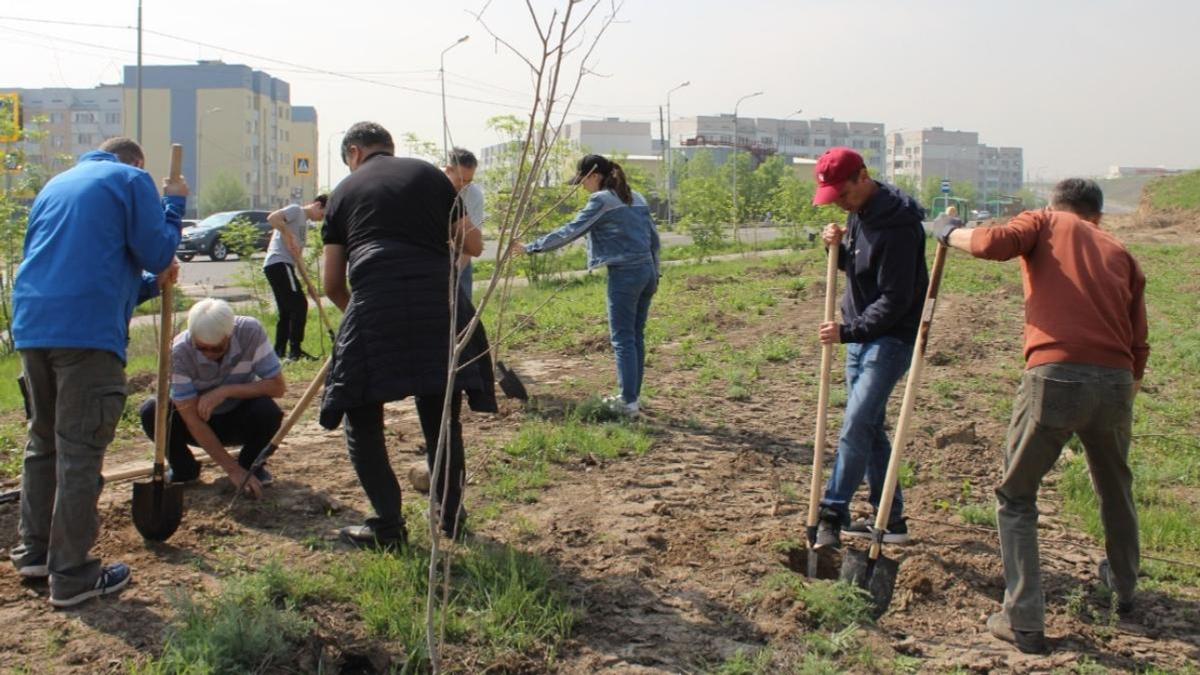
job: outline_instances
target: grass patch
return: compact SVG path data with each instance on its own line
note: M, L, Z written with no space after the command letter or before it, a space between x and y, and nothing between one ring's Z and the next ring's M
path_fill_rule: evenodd
M571 632L576 616L552 578L550 570L543 561L508 547L471 544L460 550L452 563L450 601L441 611L437 620L445 622L446 641L451 644L470 644L485 662L538 651L552 659L557 646ZM406 657L403 672L423 672L428 666L424 608L427 586L428 550L412 548L408 554L399 556L380 553L368 553L358 556L349 568L337 573L338 585L350 595L370 633L378 637L398 642Z
M797 575L784 572L767 577L765 585L768 590L786 589L800 605L808 624L817 629L829 631L840 631L852 626L871 623L869 595L864 590L844 581L807 580Z
M276 565L263 572L229 580L220 594L210 598L198 600L186 595L175 598L176 625L169 629L162 656L131 667L131 672L140 675L247 672L261 671L270 664L287 660L300 641L312 630L312 624L297 611L298 604L315 590L303 576L288 574Z
M1144 189L1144 196L1153 208L1162 210L1185 209L1200 209L1200 171L1193 171L1179 175L1159 177L1150 181Z
M584 457L594 460L610 460L629 455L643 455L653 444L653 438L638 426L614 422L598 422L607 418L606 408L588 401L568 413L563 420L530 419L525 422L514 437L503 446L501 460L488 467L490 478L483 488L486 495L498 500L529 503L536 502L538 492L550 482L551 466Z
M1194 374L1200 371L1200 330L1195 329L1195 317L1200 307L1196 299L1200 290L1200 271L1194 263L1198 250L1195 246L1142 246L1130 247L1146 273L1148 319L1152 352L1142 392L1135 401L1133 435L1130 462L1134 477L1133 491L1138 510L1141 543L1148 552L1161 552L1193 561L1200 560L1200 531L1194 525L1195 514L1200 506L1200 391L1194 385ZM1098 540L1104 538L1098 504L1084 457L1080 453L1064 464L1060 489L1068 512L1079 518L1087 532Z

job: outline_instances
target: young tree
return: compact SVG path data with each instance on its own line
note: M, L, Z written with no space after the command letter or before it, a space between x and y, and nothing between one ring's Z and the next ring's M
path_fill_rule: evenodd
M204 189L199 199L199 212L203 217L217 212L238 210L247 208L249 203L249 196L244 186L235 178L227 172L221 172Z

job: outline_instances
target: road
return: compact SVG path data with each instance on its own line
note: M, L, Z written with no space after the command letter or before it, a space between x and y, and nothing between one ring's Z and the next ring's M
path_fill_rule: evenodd
M217 297L237 298L245 295L245 291L237 282L237 278L245 268L245 264L234 255L222 262L211 261L206 256L198 256L190 262L181 262L181 284L189 295L211 295ZM661 235L663 246L675 246L691 244L691 236L677 232L665 232ZM757 231L757 242L768 242L785 235L787 230L777 227L759 227ZM483 259L495 258L497 251L496 243L493 239L485 242ZM755 228L742 228L740 239L747 244L756 241ZM265 254L255 254L256 266L261 266L261 261Z

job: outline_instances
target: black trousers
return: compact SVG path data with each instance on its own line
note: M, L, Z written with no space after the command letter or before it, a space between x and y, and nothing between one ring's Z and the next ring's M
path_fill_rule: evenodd
M236 461L242 468L248 469L279 429L283 418L283 412L272 398L266 396L242 401L228 413L212 415L207 422L224 446L243 445ZM167 456L176 480L190 480L199 476L200 466L188 445L199 445L187 428L175 406L171 403L170 410ZM149 399L139 408L143 429L149 438L154 439L156 399Z
M401 508L402 503L401 488L389 460L384 433L383 407L382 403L363 406L346 411L345 430L350 459L377 516L369 522L380 539L397 538L404 524ZM435 477L433 471L442 411L443 395L414 397L426 445L426 455L431 477L431 504L441 504L443 487L445 486L445 508L442 512L442 528L449 535L453 535L461 506L465 476L465 456L460 418L463 393L459 392L452 396L449 444L440 477Z
M276 328L275 353L281 357L285 355L285 349L290 348L291 355L299 355L304 338L307 315L307 301L304 290L293 265L282 262L271 264L263 269L272 289L278 309L278 319Z

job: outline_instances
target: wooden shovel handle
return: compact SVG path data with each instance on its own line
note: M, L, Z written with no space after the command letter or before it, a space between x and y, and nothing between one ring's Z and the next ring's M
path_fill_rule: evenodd
M935 310L948 248L940 242L936 251L918 333L907 378L899 416L892 443L892 449L874 526L879 531L886 528L895 494L902 452L908 438L913 408L922 373L925 352ZM873 541L868 557L872 560L877 560L882 550L879 541Z
M270 442L272 446L279 447L286 436L302 416L324 384L327 375L332 363L332 356L330 356L310 383L297 403L282 424Z
M823 457L826 443L827 427L827 415L834 344L822 344L816 426L813 447L813 462L807 522L809 529L817 526L823 469ZM823 322L830 322L834 320L838 266L840 244L829 247L827 259L826 288Z
M171 352L173 341L173 328L174 292L173 285L167 284L162 289L160 301L158 360L154 442L155 447L154 474L159 477L163 474L168 436L167 424L169 408L169 394L171 362ZM182 171L182 157L183 149L181 144L172 144L169 175L172 180L178 179Z
M310 296L313 300L318 310L318 313L324 327L329 334L336 335L337 331L332 326L324 310L323 304L315 286L309 277L307 267L303 260L296 262L295 266L303 281Z

